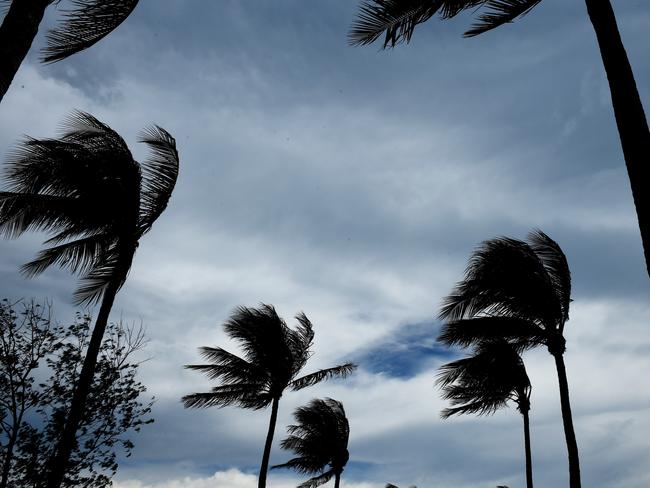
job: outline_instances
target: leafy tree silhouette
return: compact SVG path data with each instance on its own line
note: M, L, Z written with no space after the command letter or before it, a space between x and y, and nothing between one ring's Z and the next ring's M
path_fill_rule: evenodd
M287 388L296 391L333 377L345 377L357 367L354 363L347 363L298 377L310 356L314 337L313 326L303 312L296 316L298 323L296 329L291 329L277 314L273 306L262 304L259 308L237 307L224 326L226 334L240 344L245 356L240 357L221 348L204 347L200 348L201 355L211 364L187 365L186 368L204 373L211 379L221 379L221 385L212 388L210 392L185 395L182 400L186 408L222 407L232 405L255 410L263 409L271 405L271 415L259 475L258 488L265 488L270 454L280 399Z
M437 380L445 399L450 401L452 407L444 409L441 414L444 419L456 414L472 414L485 415L492 414L497 410L506 406L509 400L514 401L523 418L524 428L526 478L527 488L533 488L529 419L531 385L522 359L512 346L505 341L497 339L478 344L472 356L445 364L440 369Z
M285 463L271 468L289 468L304 474L317 474L301 484L297 488L315 488L326 483L333 477L335 478L335 488L339 488L341 475L349 459L349 453L347 448L349 436L349 423L342 403L330 398L312 400L308 405L297 409L294 414L297 424L291 425L287 428L289 436L281 442L281 448L293 451L298 456Z
M568 384L563 355L565 351L564 326L569 317L571 285L570 272L566 258L558 244L540 230L530 233L527 242L506 237L496 238L483 242L470 258L464 278L444 301L440 316L444 322L438 340L450 346L455 345L466 347L497 338L504 338L518 351L544 345L554 358L558 375L562 416L568 452L570 481L571 488L580 488L580 475L578 451L571 413Z
M75 112L66 122L66 130L61 139L26 139L11 158L6 179L10 190L0 193L0 233L8 237L17 237L29 230L44 231L54 235L46 242L48 246L36 258L22 267L24 275L35 276L55 264L82 275L82 284L75 294L76 304L101 303L76 388L55 455L49 464L48 488L58 488L64 475L94 373L102 339L116 294L125 282L140 239L152 226L165 209L176 182L178 171L178 155L173 137L158 125L143 131L140 140L148 145L153 153L151 159L142 164L135 161L124 140L108 126L87 113Z
M47 45L42 54L42 61L47 62L56 62L90 47L113 31L133 12L139 0L68 0L72 8L64 10L63 21L59 26L49 32L47 38ZM31 46L48 7L54 4L59 5L62 0L0 0L0 4L4 3L9 5L0 29L0 102L4 96Z
M647 162L650 157L650 138L647 120L631 67L618 28L615 15L609 0L585 0L589 17L595 32L609 84L613 107L637 214L642 239L647 271L650 276L650 193L646 188L650 173ZM466 37L476 36L526 15L543 0L363 0L358 18L349 34L350 44L365 45L374 42L383 36L383 48L410 41L417 25L437 15L442 19L449 19L467 10L485 9L473 26L465 33Z

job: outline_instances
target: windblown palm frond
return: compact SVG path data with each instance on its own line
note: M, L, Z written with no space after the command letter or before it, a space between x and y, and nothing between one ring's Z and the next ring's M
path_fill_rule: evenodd
M465 33L466 37L474 36L514 20L527 13L537 5L542 0L363 0L356 20L353 24L348 36L351 45L366 45L374 42L383 36L383 48L392 47L402 42L407 43L411 40L416 26L427 21L437 14L442 20L452 18L464 11L484 7L489 10L479 16L478 20L470 30Z
M539 4L543 0L486 0L483 4L489 11L480 15L477 22L463 35L466 37L472 37L483 33L505 24L513 21L517 18L523 16Z
M65 18L62 25L50 31L47 36L47 45L43 51L43 62L50 62L58 61L83 50L93 45L113 31L131 14L140 0L70 0L73 5L72 9L65 10L64 14Z
M291 450L298 456L285 463L272 467L275 468L288 468L304 474L319 474L298 486L302 488L314 488L329 481L334 476L339 477L348 461L349 455L347 448L349 433L349 424L342 404L330 398L313 400L306 406L298 408L294 413L297 424L291 425L287 428L289 436L281 442L281 447L286 450Z
M143 193L141 201L141 207L140 226L142 234L148 232L152 225L166 208L177 180L179 165L179 158L174 138L165 130L157 125L145 130L141 133L139 141L148 145L152 152L152 157L142 163Z
M289 385L290 388L295 391L314 385L328 379L336 377L345 378L355 370L357 366L353 363L349 362L339 366L320 370L293 380Z
M363 2L358 15L358 19L353 25L349 34L349 43L355 45L364 45L373 43L382 36L385 36L382 47L393 46L401 42L409 42L411 38L416 25L426 21L438 12L444 2L433 0L368 0Z

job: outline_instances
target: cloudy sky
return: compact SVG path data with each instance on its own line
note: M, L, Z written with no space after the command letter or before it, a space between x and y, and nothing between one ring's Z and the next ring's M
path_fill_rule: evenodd
M350 462L342 485L351 488L380 488L387 482L419 488L524 486L522 423L514 407L485 418L439 419L443 403L433 385L436 367L455 356L435 344L441 299L461 277L468 256L480 241L502 234L523 239L532 228L541 228L564 248L573 273L573 299L566 358L585 487L632 488L649 485L650 419L650 302L636 219L595 37L581 1L547 0L521 21L474 39L460 37L470 20L466 15L445 24L434 20L419 27L411 44L387 51L347 46L346 33L358 7L354 0L144 0L127 22L97 46L62 63L38 65L35 50L24 64L0 107L0 155L2 159L21 136L52 137L73 108L89 111L124 135L139 159L147 155L136 142L139 129L156 122L177 137L182 171L168 210L141 243L130 276L114 307L113 318L146 324L150 341L140 376L156 399L155 423L136 437L134 457L122 461L115 488L254 488L269 412L249 412L234 408L184 411L180 396L209 388L210 383L181 365L198 361L197 346L228 345L221 326L235 306L271 303L288 322L301 310L312 320L317 335L309 370L352 360L360 364L358 372L347 381L327 383L282 397L276 440L282 438L293 409L314 397L330 396L343 402L351 425ZM541 486L566 486L568 477L554 362L545 350L524 356L533 387L531 420L535 480ZM59 320L70 318L75 279L54 269L31 281L23 279L17 269L38 250L43 235L0 242L0 275L3 297L52 297ZM615 0L614 5L643 100L650 108L650 59L647 55L650 6L645 0ZM290 488L302 479L292 473L271 473L269 487ZM275 443L271 464L288 459ZM52 7L46 25L56 21L57 11Z

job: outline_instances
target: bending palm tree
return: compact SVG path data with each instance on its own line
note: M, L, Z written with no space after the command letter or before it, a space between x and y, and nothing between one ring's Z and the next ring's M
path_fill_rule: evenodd
M60 60L88 48L103 38L119 26L131 13L137 5L139 0L69 0L73 8L65 11L62 25L48 33L48 44L43 53L43 62L52 62ZM2 100L22 62L30 49L46 10L51 4L58 4L61 0L0 0L0 3L9 3L9 8L0 27L0 101Z
M55 263L82 275L82 284L75 294L75 303L80 304L102 301L78 382L55 455L49 465L48 488L58 488L62 482L92 380L103 335L115 296L125 281L139 241L165 209L175 184L178 172L178 155L173 137L158 126L144 131L140 141L149 145L154 156L142 165L135 161L122 138L109 127L87 113L77 112L69 119L67 131L61 139L27 139L13 156L7 176L9 191L0 193L0 234L14 238L30 230L46 231L54 235L45 243L50 246L40 252L36 259L24 265L22 271L28 276L36 276Z
M505 407L509 400L514 401L523 418L524 424L524 433L527 488L533 488L529 422L530 398L531 386L521 357L508 343L502 340L479 343L472 356L443 365L440 369L437 381L443 392L443 398L449 400L453 406L442 411L442 417L447 418L455 414L475 413L479 415L491 414L500 408Z
M210 364L185 366L186 368L202 372L212 379L221 379L221 385L213 388L210 392L186 395L182 400L186 408L235 405L256 410L272 406L271 416L259 474L259 488L265 488L270 453L278 412L279 400L286 389L299 390L335 376L345 377L355 369L356 365L349 363L315 372L301 377L297 377L310 357L314 334L312 324L303 313L297 315L298 325L296 329L289 328L272 306L263 304L258 308L238 307L224 326L226 333L241 344L244 354L243 359L221 348L201 347L201 354Z
M274 466L272 468L290 468L304 474L317 474L301 484L297 488L315 488L326 483L333 477L335 478L335 488L339 488L341 475L349 458L349 453L347 448L349 435L349 424L342 403L330 398L312 400L308 406L298 408L294 414L298 425L291 425L287 428L289 436L281 442L281 448L294 451L298 457L292 459L286 463Z
M571 488L580 488L580 475L578 451L573 425L570 405L568 384L563 356L565 350L564 327L569 315L571 284L569 268L564 254L558 244L540 231L529 234L528 243L510 238L497 238L484 242L470 259L466 272L465 278L445 300L440 316L445 322L438 340L448 345L472 346L495 338L506 339L518 351L544 344L554 358L558 374L562 415L568 452L570 481Z
M650 192L646 189L649 178L648 162L650 158L650 137L647 121L629 60L622 42L610 0L585 0L588 13L596 35L609 84L615 117L621 142L639 223L648 274L650 274ZM444 19L449 19L466 10L482 7L486 9L469 31L465 32L466 37L475 36L510 22L527 13L539 4L542 0L364 0L358 18L349 35L351 44L369 44L384 36L383 47L393 46L401 42L409 42L416 26L437 15Z

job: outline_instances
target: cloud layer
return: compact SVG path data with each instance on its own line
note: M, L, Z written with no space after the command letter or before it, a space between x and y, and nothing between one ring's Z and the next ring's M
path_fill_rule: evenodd
M116 488L253 487L269 413L233 409L185 411L180 396L209 388L209 383L181 366L198 361L197 346L229 344L220 327L235 306L272 303L289 322L302 309L314 323L317 343L308 370L354 359L361 370L347 381L328 383L283 397L276 436L280 440L295 408L316 396L330 396L344 402L351 424L351 462L344 476L344 487L377 488L387 482L420 488L523 486L522 422L514 408L487 418L438 419L443 404L433 386L436 367L451 357L435 345L437 307L462 274L468 255L480 241L498 235L521 237L537 226L559 241L570 261L574 291L566 357L585 487L632 488L646 485L650 419L648 291L639 237L603 70L583 7L548 0L523 20L475 40L460 39L467 20L422 25L411 44L388 52L348 47L344 36L355 11L354 2L203 2L145 1L119 30L91 50L49 67L27 60L0 107L0 152L4 156L21 136L53 137L63 118L75 108L89 111L123 134L139 159L147 156L136 140L139 129L156 122L176 136L182 160L181 176L168 210L142 242L129 278L116 303L113 317L145 322L151 342L140 374L157 399L154 425L137 436L134 457L122 460ZM539 350L524 357L534 387L531 414L535 479L541 487L566 485L567 470L555 371L549 353ZM7 296L53 297L61 321L70 316L74 279L56 269L28 282L16 270L38 250L43 235L1 242L0 274ZM616 11L644 101L650 105L650 65L645 50L650 8L641 2L618 2ZM296 486L298 475L272 474L273 487ZM275 445L272 464L288 457Z

